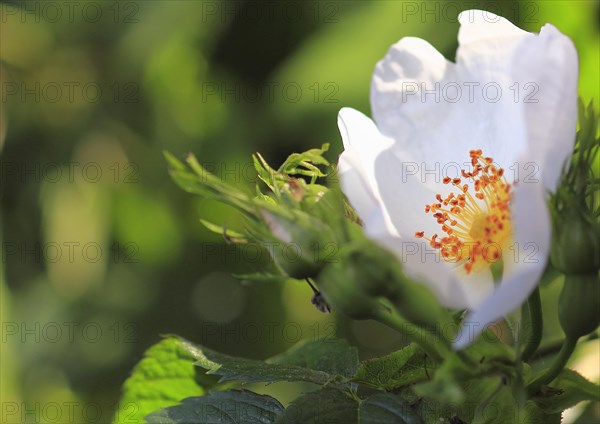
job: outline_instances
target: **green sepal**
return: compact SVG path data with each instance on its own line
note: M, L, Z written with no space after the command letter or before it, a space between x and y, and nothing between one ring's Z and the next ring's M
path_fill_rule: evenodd
M338 243L335 234L326 223L302 211L286 209L278 206L264 205L262 216L266 226L270 231L269 235L265 234L264 246L269 250L276 264L289 276L296 279L315 278L328 263L337 261L336 255Z
M324 298L334 311L354 319L374 319L376 310L384 307L375 296L368 295L360 284L367 277L360 268L344 261L345 262L333 262L326 265L316 278L315 281Z
M164 155L170 167L169 173L173 180L184 190L190 193L202 195L202 196L215 199L223 203L231 206L249 217L255 217L257 212L255 208L252 204L251 197L246 193L221 180L204 168L192 154L189 154L185 164L177 159L171 153L165 151Z

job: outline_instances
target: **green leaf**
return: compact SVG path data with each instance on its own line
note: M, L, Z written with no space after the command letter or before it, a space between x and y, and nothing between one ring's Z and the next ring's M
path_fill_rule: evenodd
M263 157L259 153L253 154L253 164L260 180L264 182L271 191L280 199L281 197L281 192L286 192L298 201L298 197L302 198L304 193L308 187L304 180L294 178L294 176L306 176L311 177L311 185L314 185L317 178L328 176L327 172L322 172L319 166L330 166L329 162L322 156L329 149L329 144L324 144L321 149L311 149L302 153L294 153L290 155L277 171L271 168Z
M279 416L275 423L279 424L314 424L335 423L354 424L358 423L358 400L346 392L330 388L323 389L305 394L296 399L288 406L283 414Z
M194 365L194 358L189 352L182 348L180 341L174 338L167 338L147 350L143 358L134 368L131 375L125 382L123 386L123 394L114 419L114 423L130 423L143 422L142 418L149 413L168 406L176 404L181 399L186 397L204 394L204 390L195 380L197 369Z
M167 162L168 163L172 170L183 171L185 170L185 165L169 152L167 151L163 151L163 153Z
M305 152L291 154L281 166L278 171L278 172L290 175L301 175L311 177L311 183L314 183L317 178L328 176L317 167L320 166L328 166L329 162L322 155L329 150L329 144L326 143L322 145L321 149L311 149Z
M270 167L263 157L257 152L257 153L253 155L253 161L254 167L257 172L259 178L274 192L275 187L274 182L277 171Z
M546 413L555 413L560 412L575 405L580 402L587 400L600 401L600 386L589 381L575 371L568 369L564 369L554 381L550 384L550 388L541 394L535 397L534 400Z
M259 273L253 273L251 274L232 274L232 278L233 277L240 280L254 281L261 282L276 282L278 283L286 280L289 278L283 274Z
M207 348L195 345L184 339L180 339L184 349L194 357L197 365L207 370L209 374L221 376L220 381L265 382L270 383L278 381L305 381L322 385L335 377L337 372L346 372L350 367L348 358L355 352L354 348L346 347L351 353L343 352L340 344L332 343L330 349L325 347L329 345L320 341L312 342L322 347L312 347L307 344L299 349L301 354L291 353L287 359L281 356L272 359L270 363L231 356L213 351ZM307 355L302 356L302 352L318 352L324 357L320 361ZM331 363L338 357L345 358L341 366L335 367ZM320 367L322 369L312 369L308 366Z
M359 424L421 424L422 420L414 411L408 402L399 396L388 393L380 393L369 397L360 403L359 410Z
M560 424L560 414L546 414L530 400L522 406L513 398L510 387L506 385L500 376L478 378L462 384L464 391L464 402L456 403L448 399L437 401L430 398L413 398L411 404L415 413L419 415L425 424L449 423L494 424L516 423L521 424Z
M221 202L229 205L250 216L254 216L256 212L250 200L250 196L233 186L223 181L204 168L192 154L188 155L186 162L188 167L170 154L165 152L166 159L170 166L169 173L175 183L187 192L213 198Z
M466 386L465 393L467 398L462 409L462 419L473 424L499 424L503 423L536 424L560 424L561 414L548 414L543 411L532 401L521 402L515 399L513 391L499 375L494 377L486 377L470 381Z
M321 339L321 340L306 342L300 342L286 352L282 354L265 361L270 364L276 364L290 366L296 366L325 372L331 375L338 375L349 378L355 375L359 364L357 349L349 346L347 341L339 339Z
M207 396L186 398L180 405L167 408L148 415L146 419L149 424L174 424L178 423L211 424L215 423L224 424L253 423L273 423L278 416L283 412L283 407L275 398L265 395L261 395L245 390L232 390L224 392L210 392Z
M520 419L519 423L528 424L560 424L562 421L562 416L561 411L554 413L549 414L543 411L532 401L528 401L522 409L521 407L521 412Z
M505 388L491 401L486 403L484 407L478 405L476 411L472 424L502 424L507 423L530 424L561 424L561 414L548 414L543 411L532 401L528 401L522 406L517 403L512 396L509 389Z
M432 361L427 362L426 355L415 345L411 345L383 357L367 360L361 363L356 374L352 380L355 382L366 384L373 387L389 390L393 390L413 383L427 380L430 374L433 370L433 363Z
M222 235L224 238L233 239L245 240L246 236L239 232L229 229L224 226L220 226L216 224L210 222L200 218L200 222L209 230L214 233Z

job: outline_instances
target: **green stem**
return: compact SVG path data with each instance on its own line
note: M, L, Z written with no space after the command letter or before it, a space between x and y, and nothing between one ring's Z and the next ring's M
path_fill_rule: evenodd
M527 340L525 340L525 347L522 353L521 358L524 362L528 361L538 348L542 340L543 322L542 308L539 288L536 288L529 297L528 302L531 326L531 332L528 336Z
M537 354L535 358L536 361L545 358L545 357L557 354L560 350L563 344L562 340L550 343L549 344L538 349ZM593 333L588 336L583 338L582 343L584 343L600 339L600 333Z
M373 318L378 321L399 332L408 338L412 342L420 346L427 354L430 357L437 362L442 362L443 358L438 351L437 346L429 340L431 334L413 324L412 324L405 320L394 310L388 311L381 308L376 311ZM409 329L412 331L405 331Z
M548 384L554 380L564 368L566 364L576 347L577 339L566 337L562 346L562 347L550 368L543 374L536 379L527 386L527 390L528 398L538 393L542 386Z

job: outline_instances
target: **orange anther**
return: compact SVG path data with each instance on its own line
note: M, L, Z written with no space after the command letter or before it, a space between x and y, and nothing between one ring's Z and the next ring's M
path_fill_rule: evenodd
M439 193L435 194L436 202L425 206L426 213L432 212L434 218L441 227L443 237L439 240L437 233L428 242L434 249L441 249L441 255L446 260L460 260L468 274L481 268L480 264L497 259L500 250L490 252L482 247L492 244L503 246L511 235L510 215L511 185L503 181L504 169L494 166L492 157L483 157L481 148L468 151L473 167L471 172L466 169L461 170L461 178L444 177L442 181L445 185L451 183L458 189L444 197ZM425 238L425 231L415 232L415 238ZM450 210L442 210L442 204L446 209L450 204ZM469 193L469 189L473 189L474 197ZM481 203L474 199L486 201Z

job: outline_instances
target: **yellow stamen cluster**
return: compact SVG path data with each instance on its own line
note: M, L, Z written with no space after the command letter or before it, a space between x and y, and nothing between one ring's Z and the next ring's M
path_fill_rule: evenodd
M469 172L461 170L462 179L445 177L442 183L455 185L459 190L458 195L453 192L444 198L439 194L435 195L437 202L425 206L425 213L431 213L446 235L440 238L436 233L430 238L425 237L424 231L414 233L415 237L427 239L432 247L440 250L442 256L446 261L462 263L467 273L483 269L501 258L501 250L510 239L512 229L510 215L511 186L504 177L504 170L493 165L493 157L483 157L482 150L470 150L470 156L473 169Z

